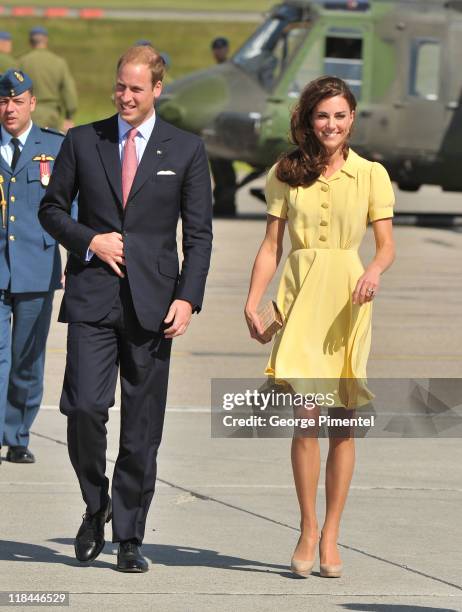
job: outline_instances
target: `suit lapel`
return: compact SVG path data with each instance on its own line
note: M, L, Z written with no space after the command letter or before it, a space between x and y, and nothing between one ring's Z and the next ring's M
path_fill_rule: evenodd
M151 136L147 144L140 163L137 170L127 202L139 191L147 180L154 175L165 154L164 148L166 141L171 140L171 133L170 126L157 115Z
M10 175L12 174L12 172L11 168L8 163L4 160L3 155L0 154L0 173L4 172ZM3 146L2 134L2 132L0 129L0 141Z
M109 119L107 123L102 127L99 133L99 140L97 144L98 151L102 161L108 181L111 185L114 192L118 199L120 206L122 206L122 178L120 157L119 150L119 140L117 114Z
M27 165L34 156L36 155L42 141L42 134L40 129L34 124L27 138L16 165L14 172L15 175L19 174ZM44 149L38 153L47 153ZM9 172L13 174L10 167Z
M6 173L10 175L13 174L11 168L3 158L2 154L1 156L0 154L0 173Z

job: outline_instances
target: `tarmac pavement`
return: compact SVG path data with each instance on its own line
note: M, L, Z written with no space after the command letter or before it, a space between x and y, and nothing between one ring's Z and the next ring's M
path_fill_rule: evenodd
M143 553L151 564L149 573L137 575L114 572L116 547L110 543L110 527L106 527L107 546L92 567L80 567L73 555L73 540L84 510L78 485L67 456L65 418L57 411L65 359L65 326L55 321L61 295L56 296L54 319L49 337L43 405L33 429L30 447L38 459L35 465L16 465L5 462L0 466L0 591L69 591L71 608L79 611L104 609L177 611L222 610L349 610L393 612L462 610L462 564L460 514L462 498L462 446L458 438L400 439L358 439L356 468L342 523L339 544L345 570L341 579L321 579L318 564L308 580L294 578L289 571L290 558L297 540L298 509L292 479L288 439L217 439L210 436L210 378L261 378L269 348L250 341L242 314L252 262L264 232L263 206L243 193L239 200L240 220L216 220L213 260L203 312L194 319L186 335L174 342L166 422L159 456L158 485L147 523ZM374 306L373 343L368 371L369 377L462 377L462 235L461 231L396 226L397 260L385 276ZM462 210L462 197L428 188L414 195L397 193L399 208L410 210L435 206ZM114 408L108 426L108 473L112 471L117 452L119 411ZM318 494L318 518L321 524L324 510L324 474L327 440L321 439L322 470ZM369 229L361 255L365 263L373 254L373 236Z

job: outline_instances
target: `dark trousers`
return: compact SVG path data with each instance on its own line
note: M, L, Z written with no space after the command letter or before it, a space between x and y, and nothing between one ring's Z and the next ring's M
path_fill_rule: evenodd
M106 426L109 407L114 404L117 375L120 365L121 391L121 425L118 457L115 465L112 484L113 518L113 543L134 538L141 544L144 536L146 518L154 492L156 477L156 458L162 435L167 390L171 340L164 338L162 334L147 331L140 326L134 310L127 278L120 280L120 293L109 314L97 323L70 323L68 328L67 361L60 409L68 418L68 448L71 461L77 475L87 511L92 514L104 507L108 501L109 481L105 475L106 461Z
M213 198L214 196L214 212L235 213L235 199L237 187L236 180L236 176L232 162L226 159L214 158L209 158L210 166L214 181Z
M3 289L0 293L0 446L28 446L30 428L39 410L42 398L46 343L50 325L54 292L26 293L12 294Z

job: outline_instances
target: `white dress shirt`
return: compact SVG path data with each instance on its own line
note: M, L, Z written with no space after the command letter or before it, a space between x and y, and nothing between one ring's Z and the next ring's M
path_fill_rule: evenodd
M149 139L154 128L156 118L155 111L145 122L136 128L139 131L135 137L135 145L138 163L139 164L141 160ZM123 155L128 133L133 127L118 115L119 152L121 163L123 162ZM86 260L88 263L94 254L89 248L86 255Z
M10 133L5 130L3 126L1 126L1 139L0 152L3 158L10 167L11 165L14 148L10 140L14 137ZM25 143L28 137L33 125L32 121L31 121L26 131L17 137L20 143L19 146L21 152L24 147Z
M136 128L138 132L135 138L135 144L138 163L139 164L146 147L148 141L154 128L156 118L155 111L149 119ZM124 120L119 115L118 118L119 146L119 154L122 163L123 161L123 154L128 132L134 127Z

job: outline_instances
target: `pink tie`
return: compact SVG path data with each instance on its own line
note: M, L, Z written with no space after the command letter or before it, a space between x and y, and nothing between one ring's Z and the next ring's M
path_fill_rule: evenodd
M122 182L123 206L125 207L137 170L138 162L136 152L135 138L138 132L136 128L133 128L129 130L123 152L122 173Z

